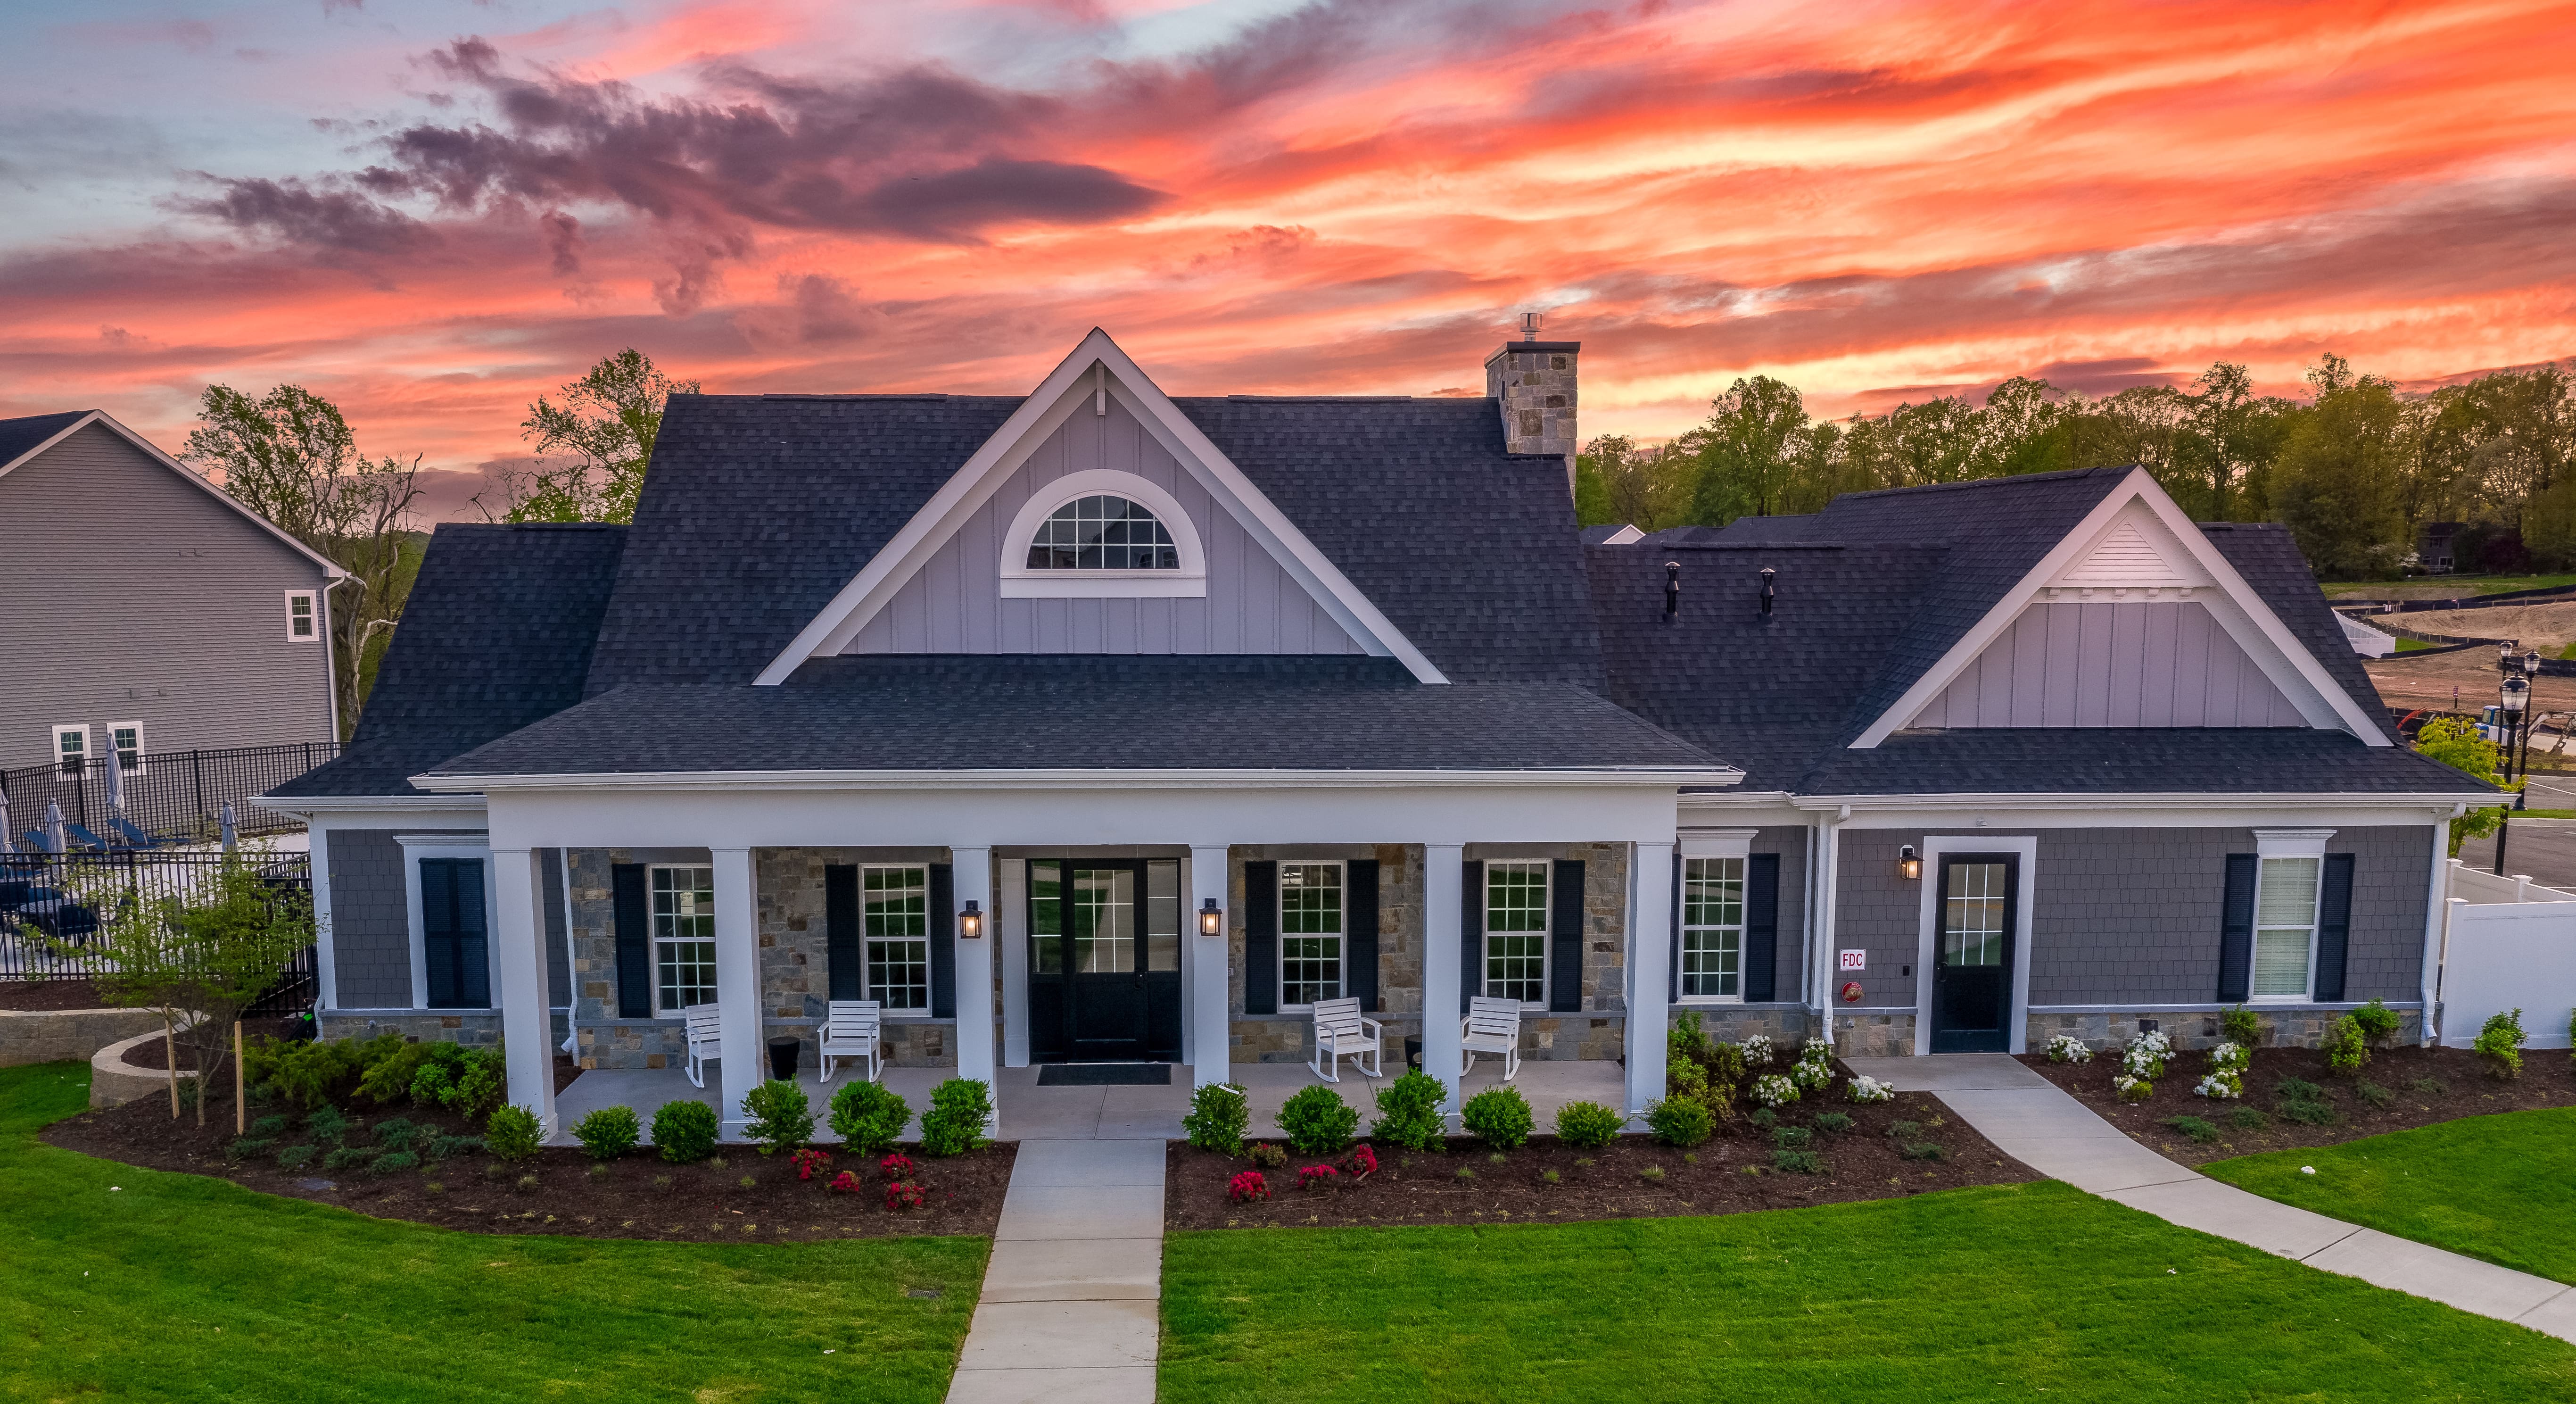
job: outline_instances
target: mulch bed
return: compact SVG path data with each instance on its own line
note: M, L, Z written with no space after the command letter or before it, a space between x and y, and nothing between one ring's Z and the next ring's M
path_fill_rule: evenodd
M142 1167L221 1178L259 1192L329 1204L367 1215L477 1232L674 1241L801 1242L863 1237L994 1233L1016 1150L1009 1142L945 1160L913 1154L929 1198L923 1209L889 1212L875 1159L836 1154L825 1175L802 1181L784 1156L763 1156L753 1146L723 1145L714 1159L686 1166L664 1163L648 1148L609 1163L601 1175L579 1148L546 1148L530 1161L510 1164L472 1153L380 1176L361 1168L324 1169L320 1157L298 1171L280 1169L271 1152L232 1163L225 1153L236 1137L229 1089L220 1089L201 1131L190 1114L174 1124L165 1099L148 1098L54 1122L41 1135L54 1146ZM453 1114L403 1103L384 1108L344 1108L362 1126L347 1138L351 1145L371 1142L370 1126L399 1117L435 1133L471 1134L474 1130ZM829 1176L847 1168L866 1185L860 1194L825 1192ZM278 1145L311 1143L300 1131L290 1131ZM253 1106L251 1120L283 1109Z
M2086 1064L2052 1064L2043 1055L2023 1055L2021 1061L2141 1143L2188 1167L2257 1152L2324 1146L2473 1115L2576 1105L2576 1068L2566 1050L2525 1050L2521 1078L2502 1082L2484 1077L2482 1060L2470 1050L2411 1047L2378 1050L2356 1077L2333 1073L2320 1050L2259 1048L2245 1077L2243 1102L2215 1102L2191 1094L2207 1064L2198 1050L2178 1053L2149 1101L2120 1104L2110 1084L2118 1068L2118 1053L2102 1053ZM2287 1078L2319 1085L2336 1118L2330 1125L2311 1125L2285 1118L2276 1087ZM2201 1143L2166 1122L2187 1115L2215 1125L2220 1139ZM2239 1106L2250 1106L2266 1117L2261 1126L2235 1127L2228 1118ZM2365 1081L2394 1094L2388 1107L2375 1107L2361 1095L2358 1084Z
M1926 1093L1906 1093L1887 1103L1864 1105L1808 1100L1781 1110L1779 1127L1808 1127L1817 1112L1844 1112L1854 1121L1849 1132L1813 1136L1825 1172L1811 1175L1774 1169L1774 1136L1741 1111L1709 1141L1686 1152L1627 1134L1603 1148L1578 1150L1547 1134L1493 1162L1490 1148L1470 1139L1451 1140L1443 1153L1411 1153L1375 1144L1382 1168L1357 1184L1337 1175L1331 1189L1299 1190L1299 1168L1328 1158L1291 1156L1287 1169L1264 1172L1273 1197L1238 1204L1228 1197L1227 1184L1251 1163L1171 1141L1167 1148L1166 1228L1174 1229L1417 1224L1555 1223L1614 1218L1713 1215L1903 1197L1964 1186L2031 1182L2042 1177L2005 1155ZM1902 1120L1916 1123L1915 1143L1940 1145L1945 1159L1906 1159L1889 1127ZM1660 1180L1640 1173L1658 1167Z
M20 1011L55 1011L109 1007L109 1002L100 995L92 979L85 977L0 980L0 1009Z

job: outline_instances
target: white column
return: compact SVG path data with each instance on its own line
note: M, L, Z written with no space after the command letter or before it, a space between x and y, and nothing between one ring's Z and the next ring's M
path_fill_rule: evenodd
M1231 929L1241 917L1229 911L1217 936L1199 935L1199 909L1212 897L1222 911L1229 906L1229 850L1223 846L1191 848L1188 908L1183 915L1185 944L1189 953L1190 1005L1184 1016L1190 1020L1193 1086L1230 1083L1230 995Z
M1628 962L1630 971L1626 1028L1627 1111L1641 1115L1649 1102L1664 1096L1670 980L1671 907L1673 844L1636 844L1633 849Z
M954 896L959 912L971 900L984 915L982 937L955 940L958 1077L984 1082L994 1093L995 1115L987 1134L999 1133L994 1026L995 1022L992 863L990 849L956 847L952 849Z
M1463 849L1459 846L1426 845L1424 851L1424 943L1422 995L1423 1070L1440 1080L1447 1090L1446 1110L1458 1112L1463 1050L1459 1007L1461 984Z
M988 928L994 932L1002 975L1003 1065L1014 1068L1030 1066L1028 1010L1027 860L1015 858L1000 861L997 908L988 920Z
M762 1020L763 1005L759 965L753 857L747 848L716 848L711 851L712 864L717 997L721 1021L719 1084L721 1088L719 1112L724 1135L739 1138L748 1119L742 1106L749 1093L767 1077Z
M308 866L317 918L316 971L318 989L317 1014L327 1014L337 1010L336 969L328 859L328 828L318 822L308 819Z
M534 1112L546 1136L557 1131L553 1062L542 920L537 905L542 888L537 879L532 851L525 849L496 849L490 853L496 928L492 939L497 960L509 1102Z
M2459 861L2449 857L2450 818L2444 817L2433 823L2431 834L2431 871L2427 893L2425 934L2419 976L2421 1011L2419 1015L2419 1041L2423 1047L2436 1044L2436 1019L2442 967L2447 955L2444 937L2448 927L2448 897L2451 890L2451 876Z

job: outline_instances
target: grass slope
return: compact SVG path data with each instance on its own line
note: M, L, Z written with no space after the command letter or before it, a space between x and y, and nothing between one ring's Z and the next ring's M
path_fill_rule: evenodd
M44 1146L33 1131L86 1105L86 1064L0 1069L0 1399L383 1401L498 1399L770 1401L940 1401L977 1297L987 1246L981 1238L917 1238L794 1245L699 1245L460 1234L256 1194L211 1178L149 1172ZM906 1287L941 1286L940 1299L909 1299Z
M1906 1200L1727 1216L1480 1228L1235 1230L1167 1237L1160 1401L1495 1400L1534 1401L1967 1400L2050 1397L2094 1401L2304 1399L2424 1401L2565 1398L2576 1393L2576 1346L2216 1240L2053 1183L1947 1191Z
M2425 594L2426 598L2467 598L2478 595L2537 589L2576 584L2576 574L2550 574L2546 575L2412 577L2402 580L2327 582L2320 584L2321 591L2330 597L2354 594L2369 596L2397 587L2439 587L2441 594Z
M2558 1281L2576 1283L2576 1109L2546 1109L2476 1116L2319 1148L2247 1156L2204 1165L2203 1172L2269 1198ZM2306 1164L2316 1167L2313 1177L2299 1172ZM2526 1057L2565 1056L2546 1052Z

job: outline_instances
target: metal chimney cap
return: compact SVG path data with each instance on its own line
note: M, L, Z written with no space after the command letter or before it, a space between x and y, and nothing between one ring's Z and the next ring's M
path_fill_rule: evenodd
M1525 311L1520 314L1520 328L1524 342L1537 340L1542 315L1536 311Z

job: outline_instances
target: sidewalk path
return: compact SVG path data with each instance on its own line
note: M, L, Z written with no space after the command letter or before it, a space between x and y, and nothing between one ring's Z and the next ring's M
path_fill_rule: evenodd
M1165 1157L1162 1140L1021 1140L979 1302L947 1400L954 1404L1150 1404L1155 1394Z
M1844 1059L1854 1072L1894 1082L1900 1090L1932 1092L1999 1148L2045 1175L2181 1225L2379 1285L2576 1342L2576 1288L2312 1213L2209 1179L2142 1146L2028 1068L2001 1054L1940 1054L1922 1057Z

